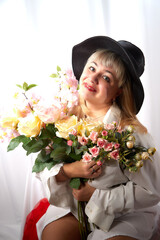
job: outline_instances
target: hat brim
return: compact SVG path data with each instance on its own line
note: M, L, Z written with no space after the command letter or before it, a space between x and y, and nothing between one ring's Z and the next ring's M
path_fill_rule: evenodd
M97 36L90 38L74 46L72 52L72 63L73 71L77 79L79 80L82 73L85 65L88 59L96 50L101 49L107 49L119 55L123 61L127 69L131 79L131 85L136 107L136 114L138 113L142 105L144 98L144 90L141 82L139 77L137 75L135 69L131 60L124 48L123 48L119 42L105 36Z

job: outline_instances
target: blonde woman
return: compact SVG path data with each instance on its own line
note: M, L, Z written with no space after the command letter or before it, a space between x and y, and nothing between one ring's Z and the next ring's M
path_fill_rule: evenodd
M158 155L156 152L152 161L145 161L144 165L138 172L132 173L127 170L122 170L117 161L110 161L99 167L93 160L87 164L81 161L68 164L58 164L49 171L44 171L40 176L43 181L49 193L49 201L51 204L46 213L37 225L39 237L43 240L80 240L77 211L77 200L87 202L85 209L86 214L90 223L91 231L87 238L89 240L103 240L107 239L114 240L149 240L152 235L155 224L156 206L160 199L160 179L159 175L160 167ZM140 78L144 70L144 56L141 50L130 42L124 41L116 41L108 37L102 36L97 36L88 39L73 47L73 52L72 61L74 74L80 82L80 105L75 111L79 117L85 117L98 122L110 123L116 121L123 128L132 124L136 130L136 139L137 143L147 147L153 146L150 135L147 133L147 129L139 122L136 116L142 105L144 97L144 91L141 83ZM93 179L82 185L78 190L69 188L69 180L74 177L79 177Z

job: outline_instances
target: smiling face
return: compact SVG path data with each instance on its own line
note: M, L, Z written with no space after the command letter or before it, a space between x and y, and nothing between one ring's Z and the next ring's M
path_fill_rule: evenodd
M121 90L119 87L119 81L117 80L116 73L113 69L112 67L107 66L103 65L101 60L97 58L93 60L92 57L87 63L82 73L80 80L80 92L82 97L86 102L86 104L88 108L107 109L111 106L114 99L120 94Z

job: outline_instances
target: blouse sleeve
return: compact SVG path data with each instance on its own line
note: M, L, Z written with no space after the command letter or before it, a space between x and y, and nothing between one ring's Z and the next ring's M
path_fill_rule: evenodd
M123 171L128 180L126 183L118 185L119 186L109 188L105 190L96 189L88 203L87 203L85 211L91 222L95 224L103 230L108 231L115 217L116 216L134 211L135 210L145 209L153 206L157 204L160 200L160 179L159 175L160 169L160 161L159 154L155 153L153 158L152 156L152 161L149 160L145 160L144 165L138 172L132 173L127 170ZM138 145L139 143L146 147L155 147L151 141L151 136L148 134L139 134L136 137Z
M52 204L58 207L69 207L71 202L71 196L70 191L71 191L69 187L68 181L58 183L56 180L55 176L57 175L60 170L60 169L63 164L63 163L56 165L49 170L46 168L41 172L37 174L37 177L42 181L43 185L46 190L47 194L50 204Z

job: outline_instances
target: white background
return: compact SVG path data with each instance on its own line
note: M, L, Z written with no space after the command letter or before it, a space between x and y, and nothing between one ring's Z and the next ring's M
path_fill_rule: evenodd
M57 64L63 68L71 67L71 54L72 46L80 42L89 37L97 35L105 35L113 38L116 40L127 40L132 42L141 48L146 58L145 71L141 78L145 91L145 98L143 106L138 116L141 121L148 129L155 140L156 146L158 151L160 142L159 138L160 106L160 66L159 62L160 46L160 32L159 28L160 22L160 0L56 0L0 0L0 111L5 110L9 108L13 93L15 89L15 84L21 84L25 81L29 83L39 83L44 82L49 75L55 71ZM26 189L27 177L31 170L31 159L26 157L24 152L20 148L13 152L6 153L6 145L0 143L0 239L7 240L18 240L20 233L20 227L23 219L24 201L24 196ZM34 201L35 203L40 196L35 194ZM27 212L29 208L24 210Z

